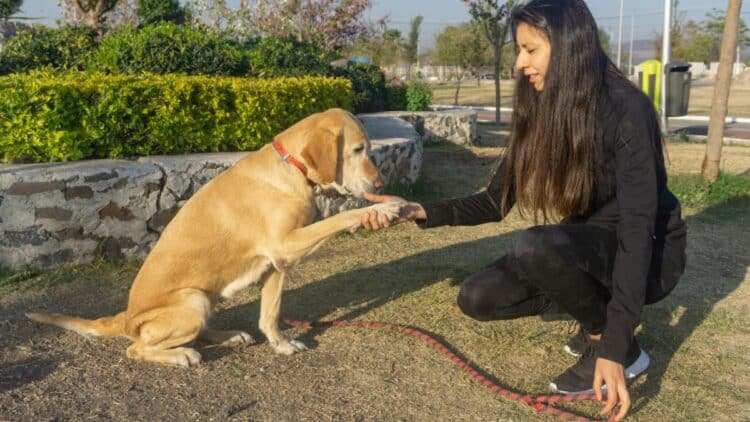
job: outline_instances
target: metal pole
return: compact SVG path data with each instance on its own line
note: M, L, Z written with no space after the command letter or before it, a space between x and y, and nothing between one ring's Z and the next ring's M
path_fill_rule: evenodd
M618 69L621 69L621 60L622 42L623 20L623 14L624 0L620 0L620 5L619 24L618 41L617 64Z
M634 28L634 14L631 10L631 17L630 21L631 25L630 32L630 38L629 61L629 76L633 76L634 72L633 71L633 50Z
M663 35L662 58L662 77L660 94L661 94L660 102L662 131L665 136L668 132L667 103L667 79L668 81L667 64L669 63L671 51L670 49L671 37L671 0L665 0L664 5L664 22Z

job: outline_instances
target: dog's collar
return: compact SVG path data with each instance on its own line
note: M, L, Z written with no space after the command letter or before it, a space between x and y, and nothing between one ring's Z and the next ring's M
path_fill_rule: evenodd
M307 178L308 170L304 163L303 163L290 154L284 147L279 140L274 140L272 143L273 148L274 148L281 158L284 161L298 168L302 173Z

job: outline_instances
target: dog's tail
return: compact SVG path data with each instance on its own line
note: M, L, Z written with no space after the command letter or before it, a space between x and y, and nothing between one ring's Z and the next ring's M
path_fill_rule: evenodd
M52 313L53 314L39 313L27 313L26 316L30 319L37 322L54 325L69 330L73 331L85 336L113 336L124 335L125 315L124 311L116 315L92 320Z

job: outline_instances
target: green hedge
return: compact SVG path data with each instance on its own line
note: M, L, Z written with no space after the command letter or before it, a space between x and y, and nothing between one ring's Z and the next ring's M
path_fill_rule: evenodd
M39 27L26 31L21 31L16 35L7 39L0 55L0 74L17 73L46 67L69 70L79 70L84 68L90 55L96 50L98 34L95 29L79 26L65 26L58 28Z
M160 154L254 150L271 141L274 135L309 114L332 107L351 109L351 83L345 79L320 77L265 79L167 75L140 75L120 76L74 73L55 76L45 71L0 78L0 155L5 162L35 162L75 160L93 158L116 158Z
M140 73L145 72L158 74L177 73L238 76L247 73L247 63L240 48L235 44L223 38L219 35L196 28L166 22L139 28L127 27L104 38L87 66L89 70L115 74L122 73Z

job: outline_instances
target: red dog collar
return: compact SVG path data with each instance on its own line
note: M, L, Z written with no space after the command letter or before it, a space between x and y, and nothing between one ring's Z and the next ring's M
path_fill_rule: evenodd
M272 143L273 148L274 148L281 158L284 161L296 167L307 177L308 172L307 168L304 164L289 153L283 146L280 141L274 140Z

